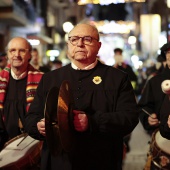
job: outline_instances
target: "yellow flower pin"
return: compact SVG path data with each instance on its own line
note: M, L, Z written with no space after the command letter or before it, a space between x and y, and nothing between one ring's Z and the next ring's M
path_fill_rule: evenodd
M96 76L93 78L93 82L96 84L100 84L102 81L101 77L100 76Z

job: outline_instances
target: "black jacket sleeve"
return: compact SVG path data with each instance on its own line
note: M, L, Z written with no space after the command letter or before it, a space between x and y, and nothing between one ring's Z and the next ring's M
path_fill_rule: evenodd
M37 88L37 89L35 97L31 105L30 106L29 110L26 116L25 117L25 129L28 134L32 137L38 140L43 140L44 138L39 132L37 128L37 124L40 120L44 118L44 113L45 101L46 93L44 96L43 91L43 76Z

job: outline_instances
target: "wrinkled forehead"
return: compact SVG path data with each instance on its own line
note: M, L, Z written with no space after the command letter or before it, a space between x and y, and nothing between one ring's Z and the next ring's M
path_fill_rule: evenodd
M99 37L98 32L96 28L90 25L86 24L80 24L76 26L70 31L69 36L69 37L72 36L90 36L98 38Z

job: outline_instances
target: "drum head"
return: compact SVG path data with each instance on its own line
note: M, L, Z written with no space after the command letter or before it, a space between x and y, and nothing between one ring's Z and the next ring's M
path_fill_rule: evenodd
M42 145L42 144L43 143L38 140L36 140L26 134L22 134L18 136L17 136L14 138L5 143L5 145L3 149L0 153L0 168L9 170L16 169L32 169L30 168L34 166L32 165L37 165L39 161L40 157L40 153Z
M170 154L170 140L167 139L162 137L160 133L160 131L157 131L155 138L156 142L156 143L161 150L168 154Z

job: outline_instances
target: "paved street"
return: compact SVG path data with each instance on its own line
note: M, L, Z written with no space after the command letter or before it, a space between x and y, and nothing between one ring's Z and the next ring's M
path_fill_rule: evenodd
M124 163L123 170L143 170L144 166L146 162L147 156L147 154L149 147L148 141L150 141L150 137L149 136L144 130L141 124L142 123L139 123L132 133L130 141L130 148L131 148L130 152L126 154L126 159L125 157Z

